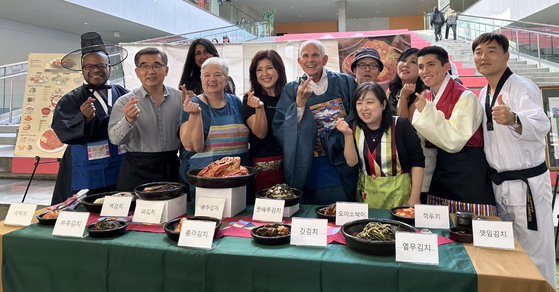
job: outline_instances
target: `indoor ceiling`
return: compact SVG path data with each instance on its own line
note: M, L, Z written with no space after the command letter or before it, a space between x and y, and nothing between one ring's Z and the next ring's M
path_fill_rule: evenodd
M105 41L114 43L129 42L165 36L170 34L133 22L60 0L1 0L0 18L22 23L79 35L88 31L96 31L100 33ZM120 31L120 37L114 37L114 30Z

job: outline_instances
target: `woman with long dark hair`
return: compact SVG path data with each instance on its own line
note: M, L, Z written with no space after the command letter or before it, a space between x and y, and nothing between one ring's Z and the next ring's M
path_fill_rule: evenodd
M412 121L415 105L416 93L420 94L428 89L419 76L419 71L417 61L418 48L409 48L402 52L397 62L397 73L389 84L389 88L387 92L388 98L393 108L393 114L398 116L405 117Z
M370 208L379 208L388 209L399 206L420 204L420 194L425 163L420 141L407 118L393 116L391 107L381 86L376 83L364 82L354 92L352 109L354 120L348 124L343 119L339 119L336 126L338 130L344 134L344 155L349 166L359 165L359 173L357 201L367 202Z
M203 92L201 78L200 79L201 71L201 67L204 61L212 57L220 57L215 46L209 40L202 38L198 38L192 42L188 51L185 64L183 68L183 72L179 84L179 90L181 85L185 85L187 92L190 97L201 94ZM230 76L224 90L226 93L235 94L235 86L233 81Z
M272 130L272 122L275 112L275 108L280 96L287 81L284 65L282 59L276 51L272 50L263 50L256 53L251 62L249 69L250 81L252 89L243 97L243 113L245 121L251 131L249 138L250 148L249 152L251 164L259 170L258 179L253 182L253 192L270 187L276 184L285 182L283 163L283 153L279 144L273 135Z

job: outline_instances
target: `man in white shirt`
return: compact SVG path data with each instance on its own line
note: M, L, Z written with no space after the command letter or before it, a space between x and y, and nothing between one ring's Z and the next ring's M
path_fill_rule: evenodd
M476 68L487 80L489 84L480 93L480 100L484 108L483 123L484 149L489 164L492 169L489 176L492 180L499 216L504 221L513 221L514 233L515 237L555 291L556 281L555 250L553 236L554 232L551 203L552 197L550 176L545 161L545 137L550 127L550 122L542 107L542 97L539 88L531 81L515 74L507 67L509 42L505 35L494 33L485 33L476 38L472 45Z

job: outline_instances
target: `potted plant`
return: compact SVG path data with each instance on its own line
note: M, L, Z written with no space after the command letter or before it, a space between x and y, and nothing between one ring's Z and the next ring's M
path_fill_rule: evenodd
M270 35L274 35L274 23L276 11L275 7L269 10L265 9L267 8L262 8L261 12L260 13L261 20L262 20L268 23L269 27L269 31Z

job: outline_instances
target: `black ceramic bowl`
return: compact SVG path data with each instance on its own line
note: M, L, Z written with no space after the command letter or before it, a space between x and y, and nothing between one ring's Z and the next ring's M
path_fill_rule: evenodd
M277 199L280 200L284 200L285 202L285 207L293 206L299 203L302 197L303 193L304 192L300 190L295 188L291 188L295 196L293 197L282 199ZM262 198L269 199L265 197L266 192L270 189L266 188L268 189L263 189L257 192L256 191L255 197L258 198Z
M253 167L246 166L247 170L250 171L248 175L235 176L231 177L205 177L197 176L201 169L192 169L187 172L187 176L190 183L196 187L205 188L231 188L244 186L249 184L253 181L257 174L257 169Z
M81 202L83 206L84 206L86 210L92 213L100 213L102 208L103 203L96 203L98 204L92 203L96 200L104 197L113 195L117 193L122 193L119 191L111 191L113 192L109 192L101 193L85 197ZM135 193L130 193L134 196L133 197L129 210L132 211L135 209L136 201L135 203L136 197L137 196L133 194Z
M164 230L169 239L173 240L174 241L178 241L180 233L180 232L175 231L175 230L180 222L180 220L184 218L184 217L181 217L167 222L164 227ZM213 217L203 216L195 216L193 217L186 217L189 220L194 220L211 221L215 222L216 226L214 234L214 238L216 236L221 227L222 222L218 219Z
M336 216L337 215L327 215L321 212L321 210L329 207L331 205L323 205L325 206L320 206L315 209L315 212L319 218L328 219L328 221L333 222L335 222Z
M375 255L391 255L395 254L395 241L375 241L363 239L354 236L352 235L361 232L366 225L370 222L377 222L385 224L389 224L397 231L416 232L413 227L405 223L399 221L384 219L361 219L359 220L351 221L346 223L342 226L341 230L347 242L347 246L354 250L365 253Z
M256 242L260 244L267 245L276 245L285 244L290 242L290 234L282 236L273 237L263 236L256 234L256 231L261 228L265 226L264 225L252 229L251 231L251 235ZM290 233L291 233L291 225L287 224L280 224L288 228Z
M48 218L44 219L42 218L48 211L39 215L37 215L37 217L39 224L44 225L55 225L57 218Z
M398 206L400 207L395 207L391 209L390 210L390 214L397 220L412 224L414 224L415 220L415 217L408 217L396 215L397 210L399 209L410 208L410 207L411 206ZM411 207L411 208L415 208L413 207Z
M134 192L139 198L147 200L159 200L179 197L182 193L182 191L185 185L180 183L174 182L151 182L153 183L148 183L137 186L134 190ZM168 184L173 186L170 188L165 190L149 191L144 191L145 188L159 185L163 185Z
M450 230L449 238L455 241L463 243L473 243L473 238L472 229L464 227L451 227Z
M118 236L124 234L126 230L127 224L127 222L120 221L116 220L120 223L120 227L114 228L115 229L99 230L93 230L93 227L96 222L91 224L86 227L87 232L88 232L90 237L99 238L105 238Z

